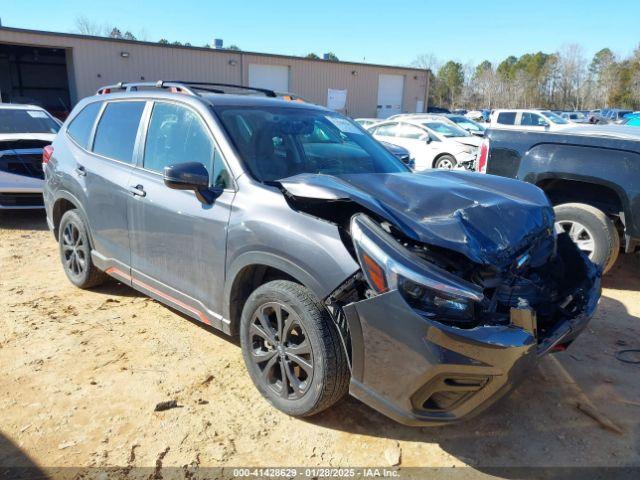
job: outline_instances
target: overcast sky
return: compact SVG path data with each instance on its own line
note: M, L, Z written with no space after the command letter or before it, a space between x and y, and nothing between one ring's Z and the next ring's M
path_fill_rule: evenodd
M86 0L69 0L54 2L50 0L0 0L0 15L3 26L66 32L75 31L75 18L83 16L99 24L118 26L123 31L128 30L153 42L163 38L199 45L213 42L213 38L223 38L226 45L235 44L244 50L295 55L333 51L340 59L385 64L410 64L419 54L432 53L441 59L476 63L484 59L500 60L511 54L518 56L527 52L543 51L550 54L568 43L581 43L588 58L605 45L621 55L628 55L640 41L640 0L516 0L394 1L324 0L200 1L138 0L130 2L90 2Z

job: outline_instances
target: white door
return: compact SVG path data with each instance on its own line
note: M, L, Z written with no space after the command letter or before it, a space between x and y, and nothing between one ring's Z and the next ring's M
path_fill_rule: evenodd
M402 104L404 81L404 76L400 75L379 74L377 110L377 118L386 118L393 115L402 113Z
M289 66L254 64L249 64L248 75L250 87L265 88L280 92L289 92Z

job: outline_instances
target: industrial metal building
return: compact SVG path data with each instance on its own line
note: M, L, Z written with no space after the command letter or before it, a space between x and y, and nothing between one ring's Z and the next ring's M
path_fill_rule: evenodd
M82 97L94 94L99 87L121 81L184 80L232 83L273 89L279 92L291 92L319 105L328 105L330 93L337 93L344 106L336 108L351 117L376 117L383 118L396 113L423 111L428 93L428 76L426 70L349 62L341 62L231 50L170 45L147 42L0 27L0 94L3 100L18 103L37 103L53 112L66 112Z

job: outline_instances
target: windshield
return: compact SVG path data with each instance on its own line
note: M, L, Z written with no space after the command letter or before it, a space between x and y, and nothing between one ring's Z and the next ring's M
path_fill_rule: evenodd
M445 137L466 137L471 135L470 133L462 129L452 125L441 122L423 122L422 125L439 134Z
M221 106L214 109L242 159L253 176L260 181L272 181L304 173L336 175L360 173L391 173L408 171L406 166L354 122L335 113L309 109L263 106L253 107Z
M49 133L53 134L57 133L60 127L58 123L42 110L31 110L0 108L0 133Z
M462 128L466 130L470 130L478 132L484 132L485 128L479 124L463 116L457 116L455 117L449 117L450 119Z
M568 124L569 122L565 119L551 111L542 111L541 114L554 123L559 124Z

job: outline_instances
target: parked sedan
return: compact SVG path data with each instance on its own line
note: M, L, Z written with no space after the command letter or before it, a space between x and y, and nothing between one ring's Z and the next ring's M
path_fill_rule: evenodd
M43 148L52 142L61 125L58 121L40 107L30 105L0 104L0 210L7 209L34 209L43 208L42 190L44 177L42 168Z
M457 167L471 169L475 160L481 140L448 122L440 121L427 117L404 117L394 121L387 121L368 128L369 132L378 140L402 146L408 149L415 161L415 169L419 171L434 168L451 169Z

